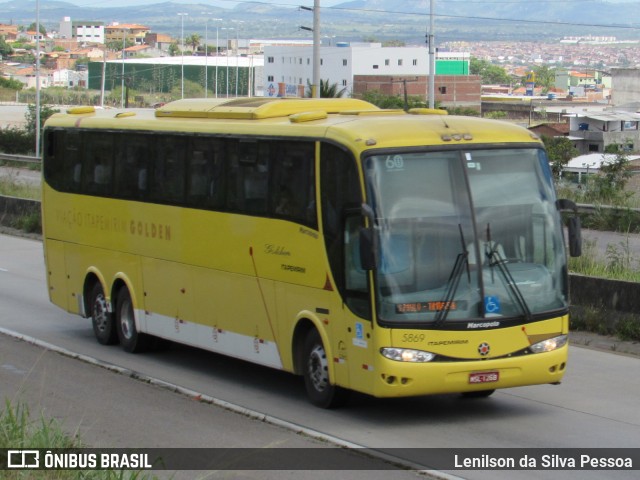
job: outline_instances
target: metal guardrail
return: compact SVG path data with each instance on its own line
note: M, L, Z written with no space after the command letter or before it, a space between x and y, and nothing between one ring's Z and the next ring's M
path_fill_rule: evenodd
M41 162L41 158L33 156L17 155L8 154L0 153L0 161L7 161L27 163L31 163L40 164Z
M598 210L620 210L629 211L637 213L640 213L640 208L620 207L616 206L604 205L580 204L576 204L579 213L593 213Z

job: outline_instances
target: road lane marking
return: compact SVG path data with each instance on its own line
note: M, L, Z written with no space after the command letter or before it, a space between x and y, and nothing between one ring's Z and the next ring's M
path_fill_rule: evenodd
M27 373L26 371L19 368L13 365L9 364L4 364L0 366L0 367L5 370L11 373L19 375L23 375Z

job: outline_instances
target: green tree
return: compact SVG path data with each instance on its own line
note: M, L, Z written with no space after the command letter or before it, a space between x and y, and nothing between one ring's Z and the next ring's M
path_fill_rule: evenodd
M47 31L45 27L41 22L39 25L39 31L42 35L46 35L47 33ZM32 22L27 28L27 31L36 31L36 22Z
M385 47L402 47L406 46L406 42L399 40L390 40L382 42L382 46Z
M27 133L31 135L35 135L36 127L36 104L29 104L25 115L26 123L27 121L26 127ZM60 110L47 105L40 105L40 128L42 128L46 120L52 115L59 112Z
M502 120L507 118L508 116L506 112L504 111L489 111L491 112L487 112L484 116L484 118L498 120Z
M201 35L195 33L185 38L185 44L189 45L192 47L192 51L194 54L197 48L200 44L202 39Z
M542 140L547 151L549 161L551 164L552 171L555 177L559 178L563 169L571 159L579 155L579 151L574 146L570 139L566 137L551 137L542 135Z
M465 116L478 117L480 116L480 112L476 109L465 107L445 107L449 115Z
M9 79L2 77L0 77L0 88L5 88L13 90L22 90L24 86L25 85L21 82L17 80L13 79Z
M329 84L329 80L324 80L320 79L320 98L339 98L343 97L346 92L346 88L339 89L337 83ZM306 97L312 97L312 84L307 80L307 88L305 94Z
M385 109L404 109L405 105L404 96L396 95L388 95L376 90L369 90L362 95L362 99L379 107ZM426 108L427 106L426 100L418 96L407 96L407 109L416 108Z
M629 161L626 155L618 145L610 145L605 149L605 153L615 154L613 161L607 162L603 162L600 168L600 174L594 180L595 191L601 200L610 202L615 205L621 205L631 194L624 194L624 187L632 174L629 168Z
M490 62L473 57L470 58L470 73L473 75L477 75L481 76L481 82L484 84L510 84L511 78L503 68L499 66L491 64Z
M5 36L0 36L0 55L4 58L12 54L13 52L13 48L6 41L4 37Z
M117 40L113 40L106 42L107 49L114 52L121 51L123 48L123 42L120 38L120 40L116 39ZM135 45L135 43L129 39L124 38L124 48L128 48Z
M177 43L178 42L173 42L175 43L171 43L168 49L168 52L170 56L178 56L180 53L180 48Z
M537 66L532 69L535 74L535 83L537 87L542 87L542 93L546 93L555 86L555 69L553 69L548 66Z

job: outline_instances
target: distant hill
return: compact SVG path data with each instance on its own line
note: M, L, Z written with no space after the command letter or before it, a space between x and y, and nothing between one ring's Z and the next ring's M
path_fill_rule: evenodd
M476 0L441 0L436 3L436 39L438 43L455 40L551 40L567 35L604 35L627 39L640 39L640 1L623 3L603 0L585 0L581 2L514 0L507 2L483 2ZM312 26L312 13L295 7L248 2L225 8L199 3L188 4L168 2L142 6L114 7L76 6L64 1L40 1L40 20L48 30L57 30L63 17L68 16L75 20L84 20L144 24L156 32L179 36L181 26L178 13L189 13L184 22L184 34L198 33L204 36L205 21L208 17L209 38L214 38L216 27L234 28L217 32L220 38L237 36L241 38L310 38L312 34L299 28ZM423 44L429 23L429 0L354 0L321 10L321 35L336 40L402 40L408 43ZM35 21L35 0L12 0L0 3L0 22L27 25Z

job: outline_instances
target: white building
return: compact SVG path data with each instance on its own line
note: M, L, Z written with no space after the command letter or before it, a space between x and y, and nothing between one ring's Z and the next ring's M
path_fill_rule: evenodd
M97 43L101 44L105 43L105 37L104 22L89 21L72 21L70 17L64 17L60 23L59 34L60 38L71 40L75 40L79 43Z
M346 89L346 95L351 95L353 87L354 75L369 75L424 76L429 74L429 66L428 49L424 47L383 47L378 43L353 43L320 48L320 76L322 80ZM313 59L313 48L301 46L264 46L264 57L265 96L278 96L278 87L284 84L288 87L302 85L306 88L312 81Z
M65 69L52 71L50 78L50 86L54 86L67 88L82 87L87 87L88 75L88 70L80 71Z

